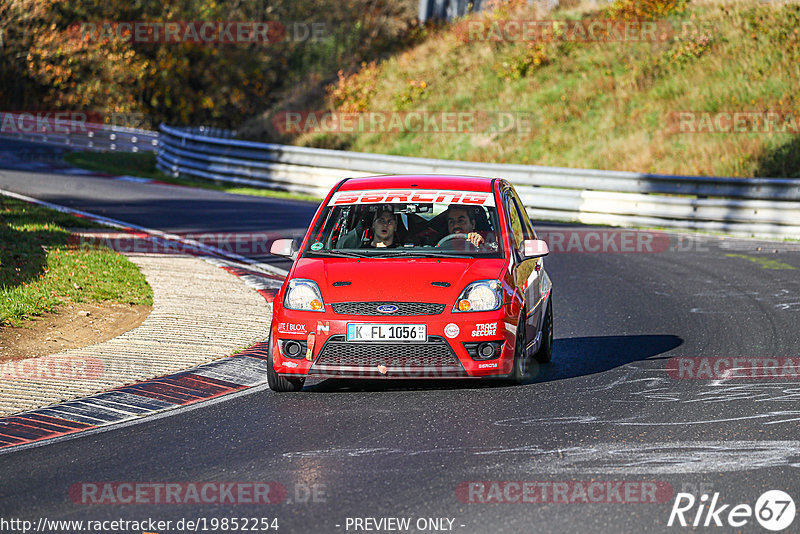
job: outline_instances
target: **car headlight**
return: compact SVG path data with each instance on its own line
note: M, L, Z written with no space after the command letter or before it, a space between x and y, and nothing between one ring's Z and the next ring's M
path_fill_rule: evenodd
M502 306L503 300L502 288L500 282L496 280L484 280L470 283L462 292L453 308L453 312L466 312L489 311L498 309Z
M284 299L284 307L288 309L311 311L325 311L324 302L317 284L313 280L301 279L292 279L289 283Z

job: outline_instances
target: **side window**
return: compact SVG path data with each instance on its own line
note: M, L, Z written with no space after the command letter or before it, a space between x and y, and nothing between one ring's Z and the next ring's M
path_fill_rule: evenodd
M504 206L508 219L512 234L512 245L517 259L521 259L521 255L519 253L522 245L522 241L525 239L523 225L519 211L516 206L514 199L510 191L508 191L504 196Z
M535 239L535 234L524 206L518 196L514 193L511 199L516 209L518 217L522 226L524 239Z

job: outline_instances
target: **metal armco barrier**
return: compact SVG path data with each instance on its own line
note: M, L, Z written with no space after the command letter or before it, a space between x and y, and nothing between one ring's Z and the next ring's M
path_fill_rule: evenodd
M81 122L50 117L43 119L39 118L33 113L9 113L1 112L0 117L0 138L23 140L72 148L80 150L135 152L142 151L156 152L158 147L159 132L146 130L88 122Z
M42 125L26 119L23 114L2 113L4 124L16 125L15 129L0 129L0 137L45 143L82 150L157 151L157 166L166 173L314 195L322 198L341 178L386 174L446 174L503 177L514 183L531 217L538 219L605 225L661 227L704 230L740 235L800 238L800 179L766 178L735 178L665 175L522 165L482 163L382 155L251 142L234 139L235 132L204 127L180 128L162 125L159 132L92 123L52 122Z
M341 178L383 174L447 174L503 177L514 183L530 215L537 219L578 222L601 225L663 227L712 231L740 235L800 238L800 179L764 178L735 178L665 175L521 165L480 163L383 155L260 143L232 139L232 132L214 136L201 129L186 129L162 125L158 157L158 168L172 175L183 175L322 196Z

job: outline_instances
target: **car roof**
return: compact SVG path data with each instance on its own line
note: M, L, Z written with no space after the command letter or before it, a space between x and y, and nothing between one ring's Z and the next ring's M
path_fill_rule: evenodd
M438 189L465 191L491 192L493 178L469 176L441 175L388 175L384 176L373 176L347 179L340 187L338 191L353 191L386 188L405 188Z

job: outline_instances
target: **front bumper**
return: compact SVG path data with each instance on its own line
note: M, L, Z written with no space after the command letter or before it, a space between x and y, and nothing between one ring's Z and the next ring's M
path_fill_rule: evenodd
M380 316L345 316L329 312L321 313L279 309L273 319L273 360L276 373L287 376L308 376L350 378L463 378L507 375L512 370L516 328L502 309L493 312L457 313L447 312L435 315L390 317ZM347 323L427 324L427 342L394 341L346 341ZM477 360L467 351L484 342L494 343L498 352L491 359ZM288 358L281 349L287 340L293 340L304 344L301 353L293 358Z

